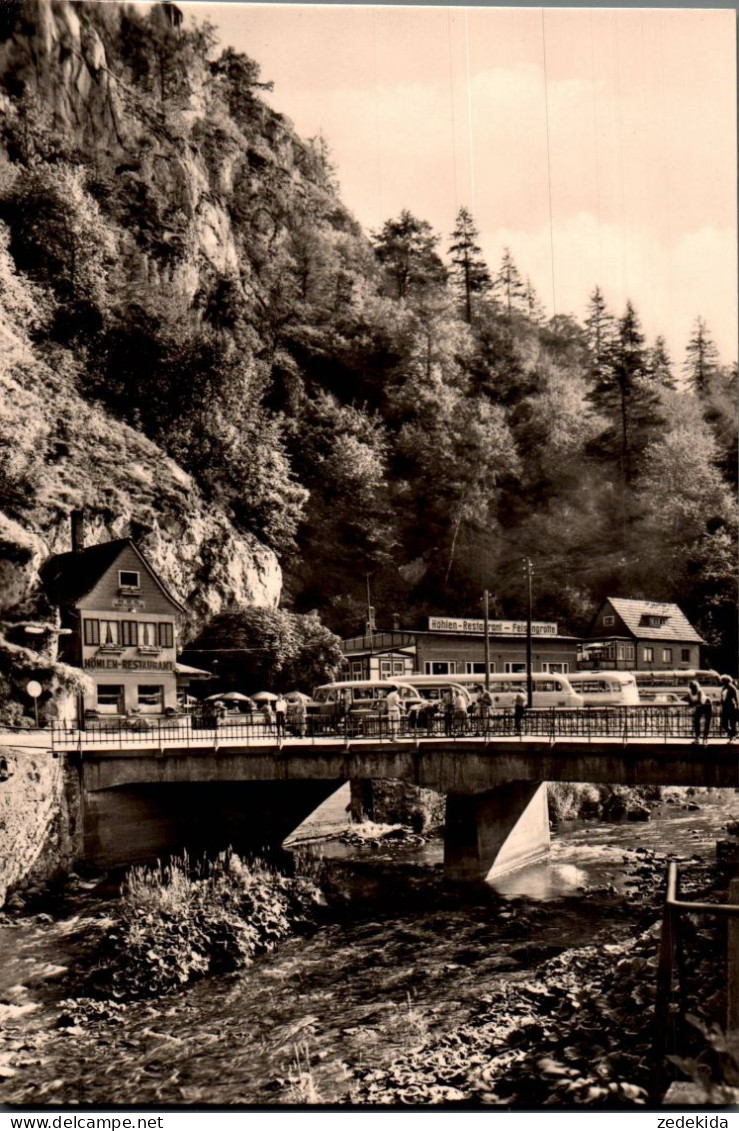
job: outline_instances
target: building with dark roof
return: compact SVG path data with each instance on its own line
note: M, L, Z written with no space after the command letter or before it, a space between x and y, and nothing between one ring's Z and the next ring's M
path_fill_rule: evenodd
M92 679L95 691L85 695L80 705L82 717L148 715L160 716L177 710L177 676L176 653L178 620L186 610L164 584L144 555L130 539L122 539L84 548L78 535L74 551L53 556L42 566L41 577L49 600L59 607L62 627L71 631L61 638L59 660L82 668Z
M700 668L700 648L705 642L677 605L673 603L615 598L607 598L591 623L583 648L580 667L638 671L687 670Z

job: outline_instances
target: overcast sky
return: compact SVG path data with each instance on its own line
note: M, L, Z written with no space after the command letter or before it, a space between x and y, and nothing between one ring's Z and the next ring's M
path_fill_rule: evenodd
M650 339L663 332L678 366L696 314L704 316L726 362L737 357L737 200L735 16L732 10L543 9L256 4L188 5L214 21L222 39L260 62L263 79L275 81L270 103L293 120L301 136L325 135L337 167L343 200L366 229L374 229L405 208L434 225L445 253L458 208L465 204L474 214L488 264L496 270L504 246L509 245L521 272L530 276L548 312L583 314L589 292L599 283L611 308L620 314L628 297L635 303Z

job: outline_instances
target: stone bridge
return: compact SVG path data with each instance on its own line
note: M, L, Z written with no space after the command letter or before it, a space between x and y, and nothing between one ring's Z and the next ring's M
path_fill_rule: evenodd
M550 843L545 784L549 781L738 788L739 784L739 747L716 741L697 747L684 738L473 737L396 739L289 738L281 744L270 738L220 740L217 736L185 736L173 742L137 734L133 740L120 734L114 743L98 739L89 745L79 736L54 745L76 773L80 789L80 858L94 866L109 867L152 859L174 851L212 852L231 845L238 851L257 851L277 847L312 811L343 784L381 778L401 780L446 794L445 873L453 881L475 880L508 871L546 855Z

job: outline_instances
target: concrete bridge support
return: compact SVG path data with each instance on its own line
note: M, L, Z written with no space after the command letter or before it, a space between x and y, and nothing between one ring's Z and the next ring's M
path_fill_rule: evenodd
M451 882L473 882L495 877L546 857L550 846L550 836L546 787L544 783L510 782L482 794L447 794L444 854L445 876Z
M98 869L108 869L153 861L186 850L191 856L212 855L229 847L240 853L259 855L277 848L293 830L340 786L342 781L325 781L289 782L222 782L137 785L87 793L84 799L79 864Z

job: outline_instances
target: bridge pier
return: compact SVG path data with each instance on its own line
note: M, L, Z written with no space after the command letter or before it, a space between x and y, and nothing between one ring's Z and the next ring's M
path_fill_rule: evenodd
M444 851L445 878L452 882L474 882L497 876L546 857L550 846L550 836L546 784L542 783L517 781L504 784L491 791L479 794L447 794Z

